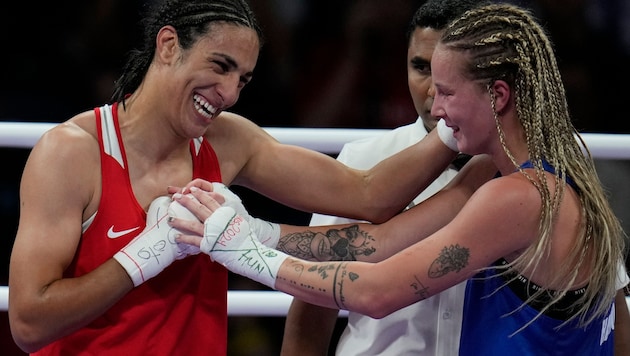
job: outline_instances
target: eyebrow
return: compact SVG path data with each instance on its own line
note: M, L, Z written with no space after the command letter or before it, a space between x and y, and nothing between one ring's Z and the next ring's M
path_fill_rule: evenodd
M213 53L218 56L223 58L227 63L230 68L230 70L238 69L239 67L237 62L231 56L221 53L215 53L217 52ZM253 72L252 71L245 73L243 76L247 78L251 78L253 76Z
M419 56L415 56L411 58L410 62L414 64L425 64L430 65L430 60L428 60L422 57Z

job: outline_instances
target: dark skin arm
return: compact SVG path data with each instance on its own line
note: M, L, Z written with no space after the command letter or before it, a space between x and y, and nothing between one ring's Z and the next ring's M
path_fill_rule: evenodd
M318 355L323 356L327 355L338 316L339 310L319 306L307 303L295 298L291 304L289 311L286 318L282 346L280 356L314 356Z

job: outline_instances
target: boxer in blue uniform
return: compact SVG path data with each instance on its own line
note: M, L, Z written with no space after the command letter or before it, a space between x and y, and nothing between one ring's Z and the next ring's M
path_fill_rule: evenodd
M626 250L623 230L606 197L588 150L571 122L563 86L550 40L528 11L512 4L494 4L469 10L446 28L434 51L431 63L435 94L431 115L444 118L438 122L452 128L459 151L475 156L444 190L384 223L309 227L282 226L277 250L259 243L257 223L246 214L218 204L211 194L197 190L191 196L177 194L174 199L194 213L199 220L172 219L169 224L183 232L176 240L194 245L232 271L313 304L354 311L377 319L467 280L467 289L459 354L489 355L510 353L529 354L581 354L612 355L614 350L613 315L619 282L628 277L626 272L617 270ZM289 256L282 251L304 255L309 248L314 256L330 255L332 262L314 262ZM502 174L494 180L487 176L487 160ZM415 238L418 242L400 251L399 241Z

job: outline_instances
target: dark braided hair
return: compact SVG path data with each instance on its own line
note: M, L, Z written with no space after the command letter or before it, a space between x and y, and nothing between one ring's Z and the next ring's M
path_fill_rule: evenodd
M125 64L121 75L115 84L112 100L116 102L124 102L125 96L138 88L148 70L156 49L156 37L160 29L167 25L173 26L177 32L180 44L183 49L189 49L198 39L210 30L210 25L217 22L229 23L250 28L256 31L262 47L263 39L263 34L254 14L245 0L163 0L154 2L147 6L145 15L142 21L143 29L142 48L132 50Z

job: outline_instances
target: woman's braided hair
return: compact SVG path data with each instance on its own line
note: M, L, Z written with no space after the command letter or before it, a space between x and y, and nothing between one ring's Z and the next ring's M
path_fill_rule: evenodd
M495 4L474 9L466 13L447 28L441 40L450 50L462 52L466 61L464 75L477 82L489 91L491 102L494 108L494 95L490 85L497 80L504 80L514 88L517 114L524 130L530 158L535 168L536 180L520 169L504 139L504 135L495 109L495 120L503 148L514 164L539 190L543 204L539 229L539 238L517 259L507 267L519 271L535 271L542 259L548 258L552 243L552 231L555 215L562 199L567 177L571 177L576 184L582 207L583 216L579 236L562 270L555 275L553 284L561 287L555 293L542 289L530 296L527 302L551 293L549 303L542 309L541 314L555 304L577 283L578 269L590 268L587 288L576 304L571 320L578 318L582 326L607 313L616 293L617 262L623 261L625 238L621 225L611 208L596 172L592 157L584 142L572 124L567 106L564 88L551 43L545 32L528 11L513 5ZM544 177L543 159L547 161L556 169L556 189L551 193Z

